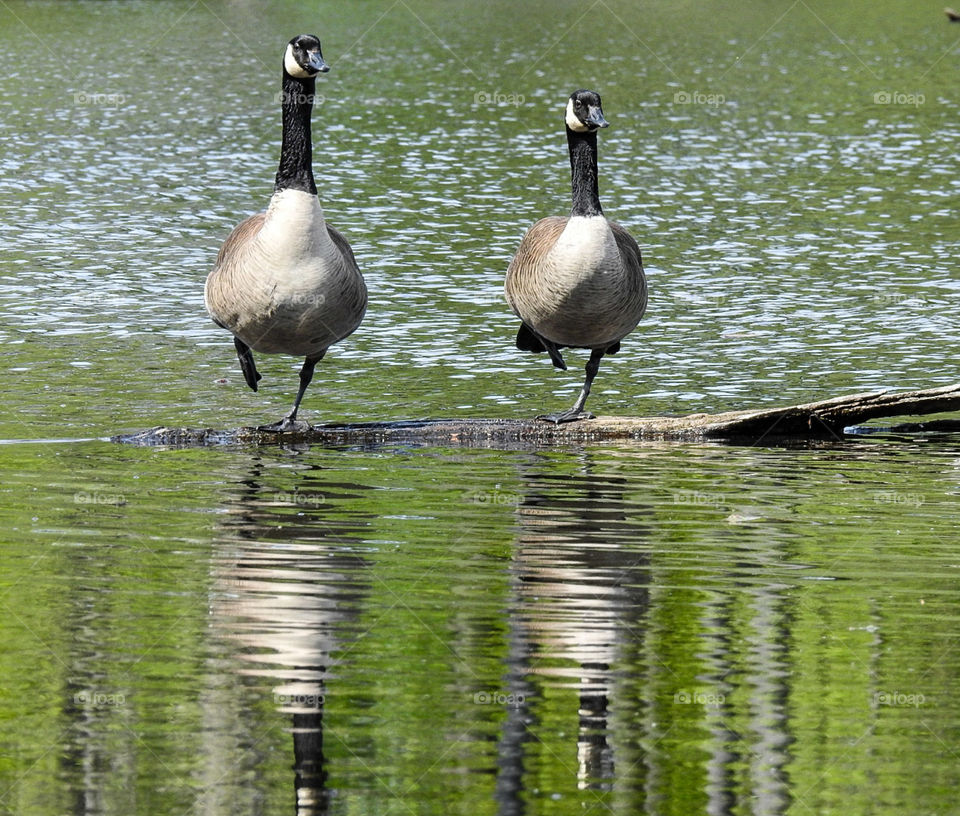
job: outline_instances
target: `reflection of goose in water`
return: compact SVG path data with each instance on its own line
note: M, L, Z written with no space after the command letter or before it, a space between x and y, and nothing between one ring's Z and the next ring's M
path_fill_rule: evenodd
M509 710L500 746L500 770L497 793L502 813L522 813L524 743L531 739L526 727L538 704L536 687L574 687L578 694L577 786L599 790L611 790L615 770L613 749L608 740L609 702L615 687L615 670L625 642L639 637L648 602L646 579L646 556L637 552L646 530L635 518L643 509L635 505L628 514L623 497L626 479L596 476L585 477L527 476L524 496L515 513L519 531L513 568L513 599L510 614L510 654L508 658L507 691L525 702Z
M507 708L498 748L497 795L501 816L526 813L526 794L541 782L533 755L539 750L538 726L577 721L577 760L551 752L548 761L566 775L576 774L578 788L602 792L617 790L615 812L640 812L659 796L674 796L679 781L672 771L676 758L665 739L674 725L696 728L707 752L703 792L706 814L730 813L744 784L743 763L750 765L747 781L758 813L783 815L790 805L786 767L789 726L783 704L789 693L782 649L787 637L779 588L758 587L748 615L734 608L738 595L727 593L695 605L699 612L675 630L658 605L671 596L663 568L646 544L655 518L638 497L638 479L604 474L587 453L579 475L558 475L554 469L523 474L522 498L515 511L517 534L508 617L509 645L503 691L523 703ZM677 675L690 661L719 683L736 674L749 696L739 707L693 710L676 702ZM749 648L731 645L731 634L739 631ZM759 564L775 561L765 548L756 554ZM562 689L576 689L576 703L571 702ZM731 569L743 569L739 559Z
M297 816L320 816L329 812L323 749L323 713L333 653L344 639L343 631L358 615L367 590L362 578L367 562L358 552L359 535L367 524L353 515L349 522L330 520L324 498L328 488L311 473L299 480L297 491L270 489L259 466L239 491L220 526L212 561L211 621L220 642L226 644L231 664L246 663L240 674L273 683L271 707L290 715L292 726ZM234 724L206 723L212 736L206 763L210 780L209 791L215 791L236 758L223 755L222 741L225 734L246 735L246 739L260 740L264 734L249 729L250 711L263 710L262 700L238 703L234 698L239 684L236 678L226 678L222 685L208 691L203 709L212 718L221 719L226 711L238 721ZM212 806L210 813L224 812ZM238 736L238 749L245 740Z

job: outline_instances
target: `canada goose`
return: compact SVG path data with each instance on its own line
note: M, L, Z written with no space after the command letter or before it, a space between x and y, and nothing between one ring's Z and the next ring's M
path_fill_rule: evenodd
M595 417L583 410L603 355L617 353L621 340L638 325L647 305L647 289L638 244L621 226L604 218L598 194L597 129L609 126L602 113L600 95L590 90L576 90L567 101L565 118L572 177L572 209L569 217L553 216L537 221L524 236L506 273L505 294L507 302L522 322L515 343L520 350L548 353L555 367L567 370L560 349L564 347L591 349L583 388L574 405L567 411L537 417L556 424Z
M310 119L317 74L330 70L322 58L320 39L311 35L298 35L287 44L283 59L281 104L282 110L282 144L274 191L267 210L247 218L236 227L223 244L205 286L205 306L215 322L232 333L243 376L250 388L257 392L260 377L251 352L304 356L299 389L292 410L276 424L261 426L261 430L286 431L295 428L298 409L318 363L331 345L349 336L360 325L367 306L367 290L348 241L325 221L313 176Z

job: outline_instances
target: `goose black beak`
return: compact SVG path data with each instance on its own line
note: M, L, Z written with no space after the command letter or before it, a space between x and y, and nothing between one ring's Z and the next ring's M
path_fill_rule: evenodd
M609 126L609 124L605 119L602 112L599 108L592 108L594 107L588 109L588 114L586 120L586 124L598 128L604 128Z
M327 72L331 69L328 64L326 64L322 56L319 52L308 52L308 67L312 70L318 73L323 73Z

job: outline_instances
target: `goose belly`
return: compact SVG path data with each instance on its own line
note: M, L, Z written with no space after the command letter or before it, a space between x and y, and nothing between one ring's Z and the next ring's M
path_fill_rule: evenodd
M359 273L351 275L342 263L338 270L305 268L288 275L279 275L270 280L260 280L258 302L246 311L234 332L254 349L264 353L283 353L297 355L315 354L350 335L360 324L365 312L367 300L366 288Z
M572 217L552 248L530 278L531 286L524 287L521 293L514 292L514 306L521 318L538 334L560 345L579 347L602 347L616 342L635 328L643 314L647 297L641 273L625 264L608 221L601 217Z
M208 280L205 294L208 308L214 319L259 353L282 353L304 356L318 353L351 334L363 319L367 302L367 290L360 272L340 255L332 259L314 259L286 266L274 258L259 258L260 263L245 265L243 269L222 269Z

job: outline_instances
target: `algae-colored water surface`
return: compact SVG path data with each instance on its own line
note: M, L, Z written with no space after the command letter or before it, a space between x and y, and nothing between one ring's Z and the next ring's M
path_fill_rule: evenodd
M301 409L309 421L528 416L572 403L586 355L570 351L568 373L512 348L516 324L500 293L511 252L529 224L570 204L562 105L576 87L598 89L611 127L600 135L601 194L607 214L631 229L643 251L652 293L647 317L600 372L590 406L606 414L690 413L799 401L881 387L920 388L957 382L958 27L922 4L551 2L159 2L0 2L0 287L0 812L14 814L693 814L955 814L960 772L957 627L960 442L955 436L864 437L799 447L645 443L520 450L425 447L138 449L103 438L156 425L231 427L275 420L291 405L299 360L261 357L260 393L245 388L229 337L204 315L202 283L227 232L269 199L279 146L279 66L284 42L300 31L319 33L332 70L319 80L314 123L316 177L329 220L350 238L371 292L366 322L323 361Z

